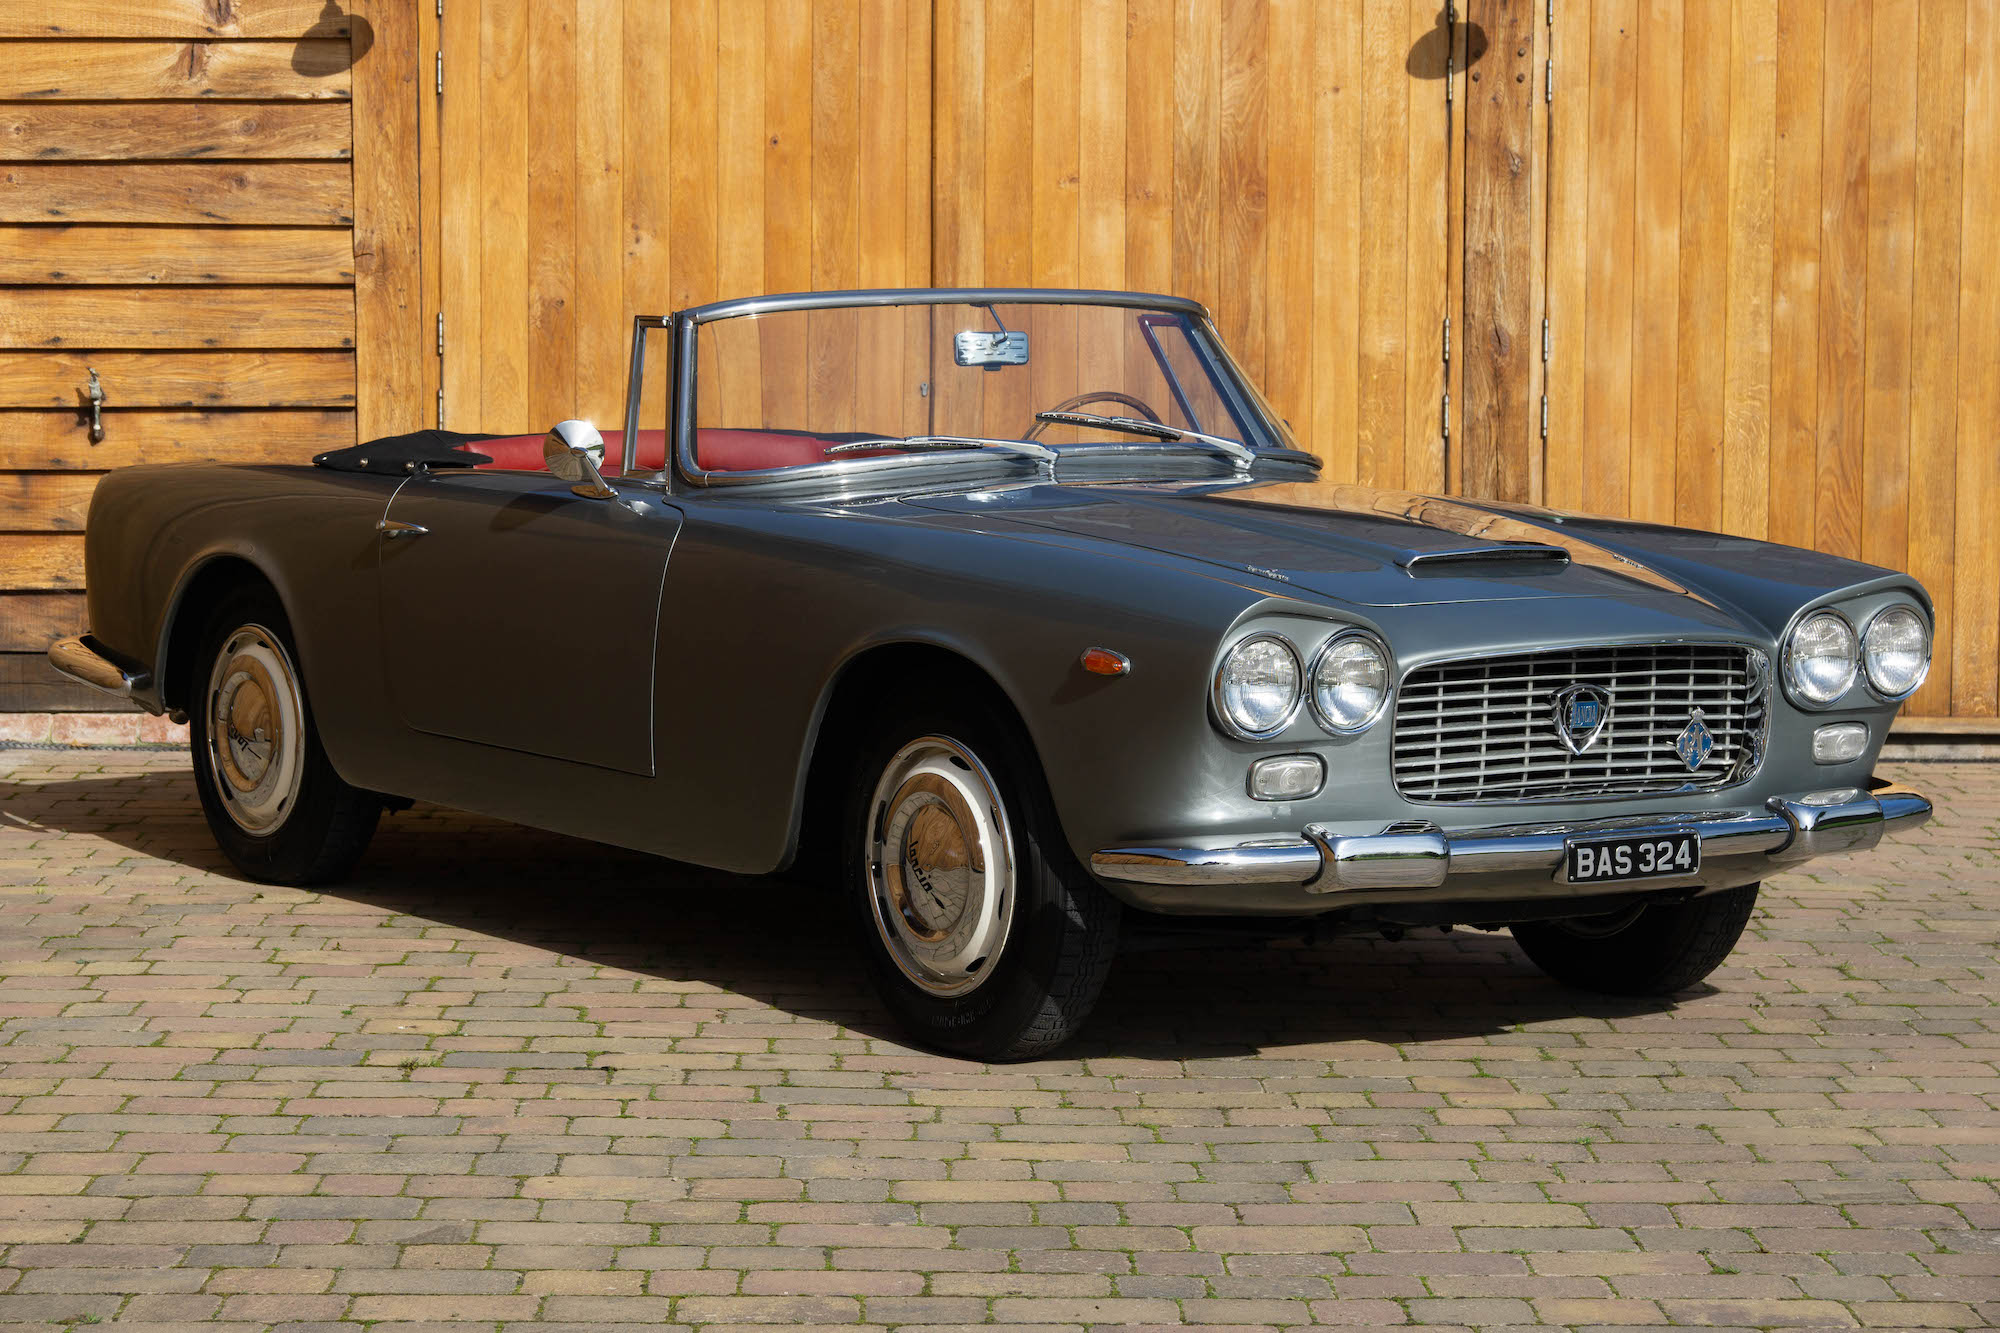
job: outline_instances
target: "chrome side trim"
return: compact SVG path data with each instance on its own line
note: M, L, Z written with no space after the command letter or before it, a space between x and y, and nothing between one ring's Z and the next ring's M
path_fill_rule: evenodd
M48 660L55 669L71 679L118 697L128 698L151 687L151 672L141 668L126 669L93 646L88 635L63 638L53 643L47 651Z
M1931 817L1932 803L1907 787L1885 782L1869 791L1851 788L1776 796L1764 808L1658 814L1479 828L1448 832L1426 822L1392 824L1373 834L1338 833L1319 823L1304 828L1305 841L1274 840L1211 848L1143 847L1106 849L1091 856L1091 871L1105 879L1160 885L1298 884L1309 894L1391 890L1431 890L1473 876L1556 874L1564 864L1568 840L1581 835L1622 834L1640 838L1695 831L1705 859L1766 855L1775 866L1791 865L1826 854L1872 848L1884 834L1918 827Z

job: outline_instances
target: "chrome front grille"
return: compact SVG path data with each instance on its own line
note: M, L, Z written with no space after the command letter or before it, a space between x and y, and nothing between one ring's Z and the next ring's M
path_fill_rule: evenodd
M1461 802L1617 798L1688 789L1713 789L1748 775L1767 726L1768 674L1764 655L1739 646L1710 644L1645 644L1572 648L1458 660L1412 670L1401 686L1394 710L1394 775L1399 794L1415 802ZM1609 718L1592 744L1576 755L1560 740L1552 708L1556 692L1571 684L1596 685L1610 693ZM1715 740L1712 754L1692 773L1676 751L1675 742L1698 707Z

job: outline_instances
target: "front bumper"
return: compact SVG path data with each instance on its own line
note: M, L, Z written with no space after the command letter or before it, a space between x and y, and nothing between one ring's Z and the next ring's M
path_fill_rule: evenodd
M1308 825L1302 837L1210 847L1136 846L1102 850L1091 856L1091 870L1137 904L1171 912L1318 911L1369 901L1592 897L1621 892L1730 887L1824 854L1872 848L1885 833L1917 828L1931 817L1931 802L1907 787L1879 781L1868 790L1848 788L1771 797L1763 808L1651 814L1554 823L1531 823L1446 830L1433 823L1402 823L1361 835L1334 832L1322 825ZM1567 841L1574 836L1619 833L1637 837L1693 829L1701 840L1700 873L1614 884L1571 885L1562 879Z
M151 688L152 679L149 670L119 660L86 634L61 639L52 644L47 651L48 660L57 671L78 682L120 698L134 698Z

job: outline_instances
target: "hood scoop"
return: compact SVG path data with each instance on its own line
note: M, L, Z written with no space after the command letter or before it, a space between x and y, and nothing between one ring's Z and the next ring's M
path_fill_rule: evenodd
M1413 576L1445 572L1448 567L1496 563L1547 562L1559 566L1569 564L1571 553L1563 547L1540 543L1510 542L1509 543L1426 550L1411 552L1396 562Z

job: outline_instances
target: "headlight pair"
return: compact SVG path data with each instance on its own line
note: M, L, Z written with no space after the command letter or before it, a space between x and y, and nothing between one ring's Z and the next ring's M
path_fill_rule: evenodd
M1294 644L1282 635L1267 632L1249 635L1230 647L1217 670L1213 690L1214 709L1224 730L1242 740L1263 740L1275 736L1291 724L1302 706L1309 705L1319 726L1334 734L1362 731L1380 717L1391 691L1391 660L1386 646L1373 634L1355 628L1336 633L1317 649L1308 670Z
M1846 695L1859 675L1864 673L1872 690L1885 701L1899 701L1915 691L1927 675L1931 652L1929 624L1914 607L1896 603L1876 613L1859 635L1847 617L1832 609L1818 610L1797 623L1783 649L1783 669L1786 686L1794 701L1808 708L1827 708Z

